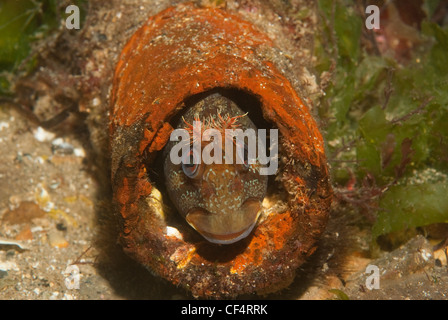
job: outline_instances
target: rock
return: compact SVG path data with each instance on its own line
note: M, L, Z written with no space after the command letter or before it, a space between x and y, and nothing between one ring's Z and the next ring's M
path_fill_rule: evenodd
M4 270L0 270L0 279L2 279L6 277L7 277L8 273L8 272Z
M64 248L68 247L69 243L67 241L64 237L62 233L62 232L55 230L50 230L52 231L48 232L48 241L51 246L57 248Z
M448 292L448 275L445 268L436 265L432 246L427 239L422 236L417 236L412 239L406 244L395 250L386 254L380 258L372 261L368 264L378 268L378 288L369 290L366 285L368 278L374 274L364 270L351 276L347 282L346 287L342 289L350 299L356 300L361 299L390 299L394 300L413 299L447 299L446 292Z
M31 229L29 225L26 225L15 238L15 240L23 241L26 240L31 240L33 239L33 235Z
M18 224L29 223L32 219L39 218L45 216L45 212L36 203L29 201L24 201L20 203L19 207L13 210L10 210L5 213L2 220L3 223L14 224Z

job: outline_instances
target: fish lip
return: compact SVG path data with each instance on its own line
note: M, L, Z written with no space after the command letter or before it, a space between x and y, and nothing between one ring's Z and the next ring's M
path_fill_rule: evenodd
M238 232L226 235L219 235L213 234L203 231L198 231L206 240L210 242L215 244L226 245L235 243L247 237L253 230L257 223L256 219L250 226L243 230Z
M215 244L232 244L241 240L249 236L257 224L261 211L261 203L260 199L254 198L249 198L239 207L242 208L246 205L254 204L258 204L259 206L252 223L238 231L224 234L219 234L206 231L200 228L188 219L188 215L195 212L197 213L201 213L205 215L217 215L217 213L210 212L204 208L196 207L189 210L185 217L186 220L189 224L192 227L208 241Z

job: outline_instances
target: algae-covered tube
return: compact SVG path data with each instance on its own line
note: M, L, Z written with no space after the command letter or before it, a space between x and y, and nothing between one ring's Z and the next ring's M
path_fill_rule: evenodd
M217 8L201 8L187 3L165 10L149 19L131 38L122 51L115 73L112 92L110 126L114 204L120 226L120 241L126 253L157 275L188 290L196 297L230 298L245 294L262 294L276 291L290 284L298 267L315 251L317 241L325 228L332 197L332 192L322 136L308 108L291 84L270 59L278 53L273 41L256 27L238 16ZM278 167L274 175L260 175L257 160L250 162L250 146L234 149L240 162L231 164L172 162L168 156L175 143L170 137L174 129L184 129L194 134L194 120L202 123L204 129L247 129L278 133ZM209 139L199 145L199 151L204 151L213 140ZM194 160L195 152L192 148L189 158Z

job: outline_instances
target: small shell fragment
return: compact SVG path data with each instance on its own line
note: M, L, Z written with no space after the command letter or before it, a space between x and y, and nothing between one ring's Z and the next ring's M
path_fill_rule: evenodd
M62 232L56 230L52 230L48 232L48 241L51 246L57 248L64 248L68 247L69 243L67 241L64 237L62 233Z
M10 247L10 246L19 248L21 250L27 250L29 249L20 242L18 241L13 241L5 239L1 239L0 237L0 247L3 246Z

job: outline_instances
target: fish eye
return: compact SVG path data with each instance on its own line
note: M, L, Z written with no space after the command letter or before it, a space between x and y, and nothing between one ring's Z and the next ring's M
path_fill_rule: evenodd
M182 161L182 169L185 175L190 178L193 179L197 177L200 174L201 170L201 164L199 163L196 164L194 163L197 158L196 152L191 148L186 156Z

